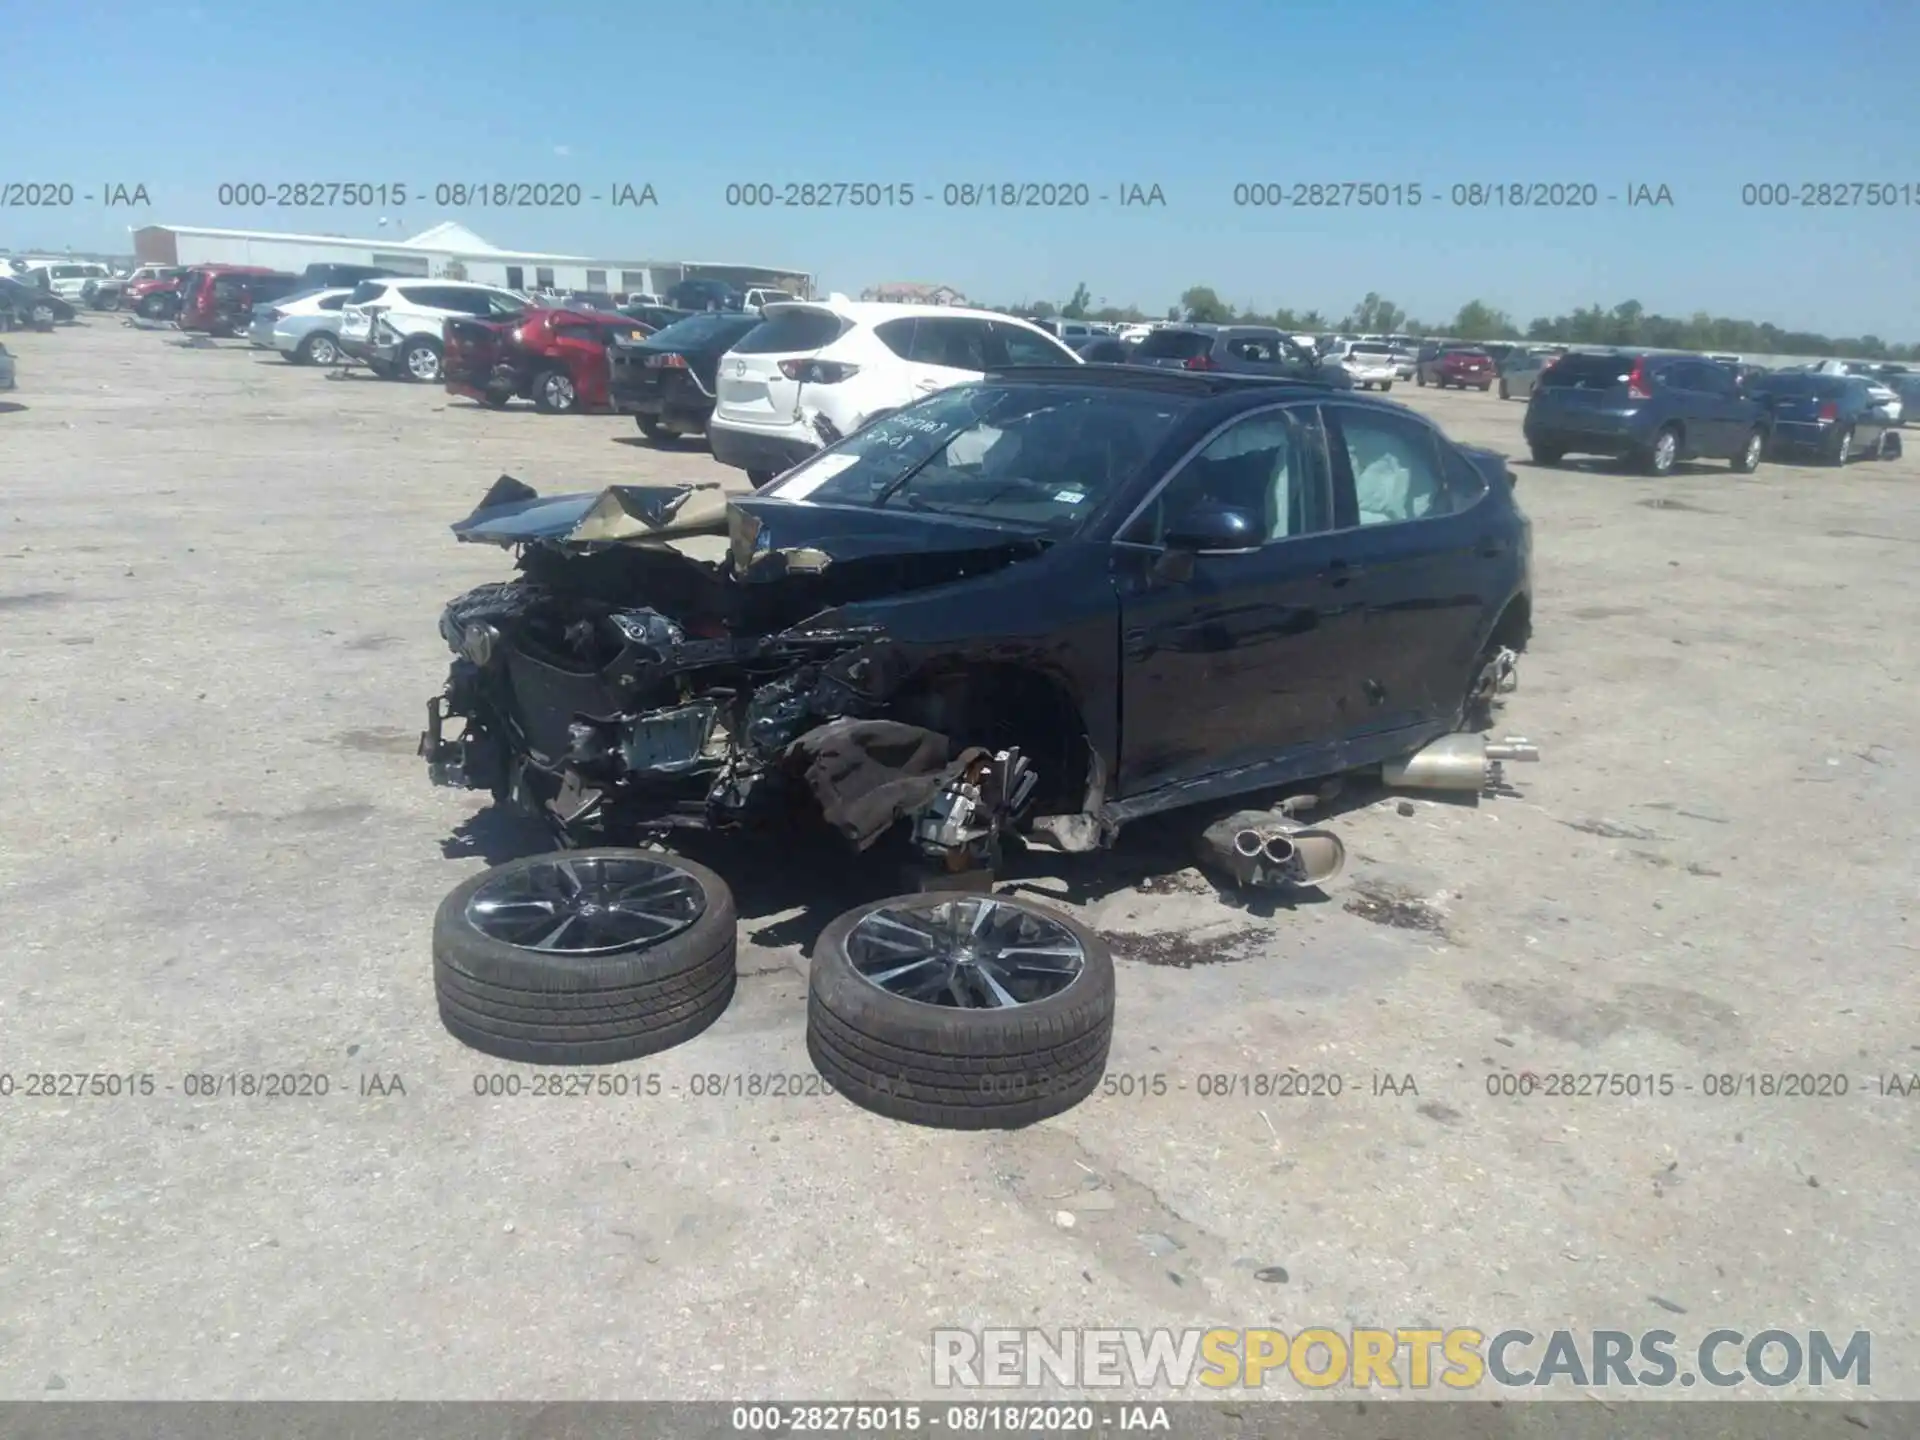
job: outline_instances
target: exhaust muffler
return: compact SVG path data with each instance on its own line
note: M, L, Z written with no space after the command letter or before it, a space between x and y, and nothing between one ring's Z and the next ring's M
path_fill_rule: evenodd
M1388 787L1478 793L1504 786L1503 761L1538 762L1539 749L1522 737L1509 737L1494 743L1474 734L1457 733L1444 736L1411 755L1382 765L1382 779Z
M1202 832L1199 844L1201 859L1229 873L1241 885L1268 888L1315 885L1336 877L1345 868L1345 846L1332 832L1300 826L1286 816L1266 811L1244 811L1227 817Z

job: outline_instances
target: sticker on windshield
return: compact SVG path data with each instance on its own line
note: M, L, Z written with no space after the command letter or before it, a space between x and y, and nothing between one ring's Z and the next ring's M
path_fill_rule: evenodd
M803 500L820 488L829 480L858 463L861 456L841 453L821 456L811 462L788 483L779 486L769 492L787 500Z
M1070 489L1064 489L1054 493L1053 500L1056 503L1075 505L1082 503L1086 497L1084 492Z

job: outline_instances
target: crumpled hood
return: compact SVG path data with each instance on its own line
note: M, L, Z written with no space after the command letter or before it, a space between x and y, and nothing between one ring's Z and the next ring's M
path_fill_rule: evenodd
M935 557L921 569L953 579L1045 553L1049 541L1028 531L914 511L804 505L768 497L731 498L713 482L674 486L613 486L597 491L544 497L513 477L502 475L469 516L451 527L459 540L507 547L539 543L562 549L600 549L611 546L670 550L710 568L727 565L732 579L753 582L797 574L818 574L845 563Z

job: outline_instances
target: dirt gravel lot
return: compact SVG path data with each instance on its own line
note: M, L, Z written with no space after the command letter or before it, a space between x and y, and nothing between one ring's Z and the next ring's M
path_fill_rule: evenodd
M9 336L23 387L0 410L0 1030L12 1093L0 1101L0 1397L17 1398L929 1397L932 1325L1263 1325L1671 1328L1686 1346L1713 1328L1872 1331L1874 1396L1920 1398L1917 1098L1882 1093L1883 1077L1920 1073L1914 874L1920 460L1823 468L1695 466L1663 482L1600 469L1517 469L1536 532L1537 636L1506 718L1545 758L1512 771L1521 794L1474 805L1366 803L1335 818L1355 857L1347 879L1290 908L1234 908L1152 827L1105 856L1028 858L1008 885L1055 898L1114 941L1120 964L1111 1092L1021 1133L949 1135L878 1119L835 1097L705 1097L703 1077L810 1075L803 1039L805 949L829 918L886 878L744 848L716 852L742 908L739 997L706 1036L629 1070L662 1077L652 1099L480 1098L474 1077L533 1073L461 1049L436 1021L427 954L432 908L494 845L475 794L431 789L413 744L448 659L434 624L449 595L508 571L499 551L455 545L446 530L502 471L547 490L726 475L697 447L648 449L625 420L491 413L428 388L321 376L232 343L201 350L97 318L55 334ZM1673 1075L1665 1098L1495 1098L1488 1085L1523 1072ZM1460 438L1521 454L1517 403L1398 387ZM190 1098L190 1075L325 1074L326 1098ZM1844 1076L1844 1098L1708 1097L1709 1075ZM29 1075L156 1076L152 1096L30 1098ZM1290 1069L1342 1077L1338 1099L1262 1095L1263 1077Z

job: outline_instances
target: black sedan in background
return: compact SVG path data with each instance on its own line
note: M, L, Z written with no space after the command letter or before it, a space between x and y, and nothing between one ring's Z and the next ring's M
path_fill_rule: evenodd
M1900 439L1885 409L1874 402L1868 383L1863 377L1793 372L1755 376L1747 386L1747 397L1765 407L1771 416L1770 449L1775 458L1807 453L1833 465L1844 465L1856 458L1891 458L1900 454Z
M611 367L610 396L616 410L634 415L639 429L653 441L704 430L713 411L717 369L721 356L763 320L758 312L714 311L691 314L664 327L637 344L619 344L608 347Z
M57 323L72 322L77 316L77 310L71 303L52 293L10 278L0 277L0 328L29 327L39 329L50 329Z

